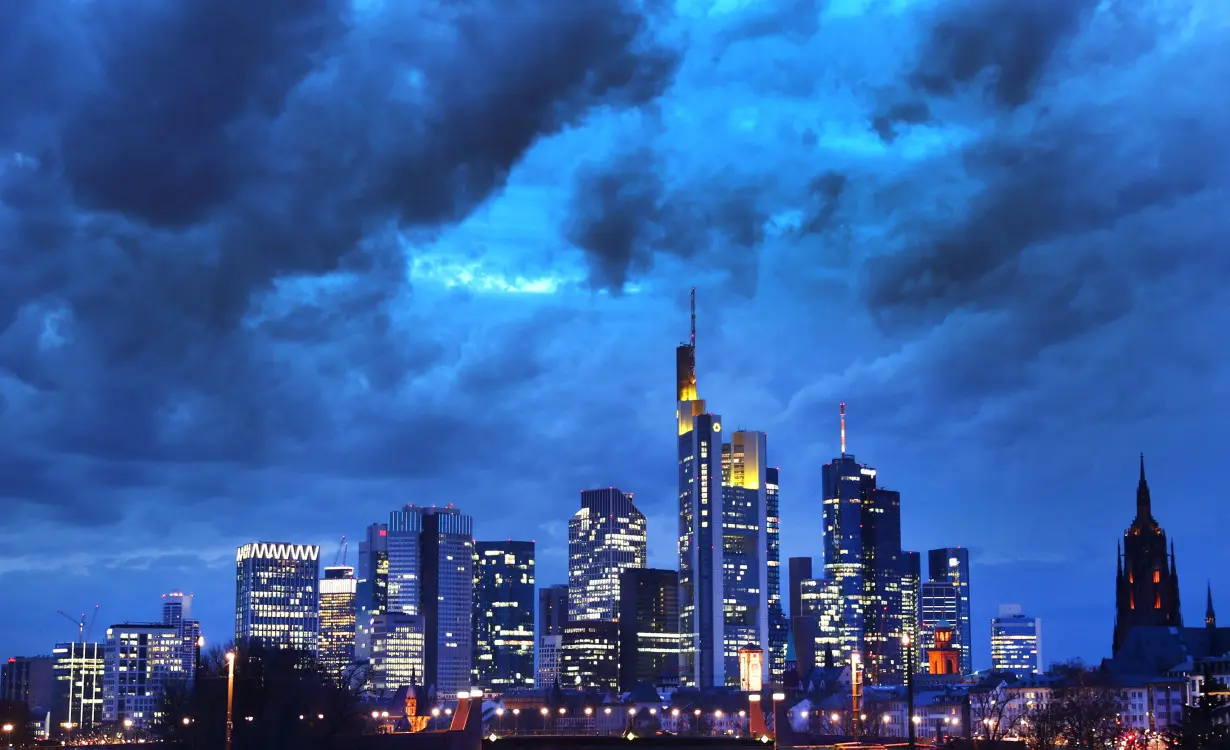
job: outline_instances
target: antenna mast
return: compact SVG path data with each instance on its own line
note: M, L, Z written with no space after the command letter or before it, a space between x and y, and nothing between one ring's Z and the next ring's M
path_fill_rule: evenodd
M844 456L846 452L846 440L845 417L845 402L840 402L840 432L841 454Z
M696 300L695 302L696 291L695 287L692 286L690 298L691 320L690 345L694 348L695 346L696 334Z

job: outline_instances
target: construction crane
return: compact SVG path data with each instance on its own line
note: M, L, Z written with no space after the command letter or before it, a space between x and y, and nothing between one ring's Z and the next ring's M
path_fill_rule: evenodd
M338 567L340 565L344 566L346 562L348 547L348 543L345 536L343 535L340 543L338 552L335 556L334 567Z
M86 643L86 638L91 635L97 616L100 605L95 605L93 613L90 618L88 628L87 627L86 613L81 613L79 618L74 617L62 610L57 610L57 613L74 623L77 627L78 631L77 642Z

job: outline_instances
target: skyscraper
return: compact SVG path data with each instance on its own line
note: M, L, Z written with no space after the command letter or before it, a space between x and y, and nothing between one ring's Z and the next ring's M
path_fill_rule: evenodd
M611 692L617 688L619 629L618 622L602 620L583 620L569 623L564 629L559 664L559 681L562 687L580 689L594 689Z
M192 617L192 606L193 595L177 591L162 595L162 624L174 627L178 635L177 654L177 664L171 667L168 679L191 681L195 678L198 656L198 642L201 636L200 623Z
M474 685L501 692L510 688L532 687L534 683L534 638L535 546L534 541L508 541L504 542L476 542L474 549L474 636Z
M235 642L241 644L257 638L266 647L317 653L319 633L319 546L259 542L243 545L237 549Z
M40 713L51 710L54 684L53 663L52 656L10 657L10 658L0 666L0 701L17 703L25 706L33 712L37 709L41 709Z
M357 581L354 574L354 568L347 566L329 566L324 569L324 577L320 582L320 620L319 661L332 677L341 679L355 661L356 631L356 603Z
M992 669L996 671L1009 672L1022 676L1042 672L1041 649L1040 644L1041 624L1039 619L1023 616L1020 605L1000 605L998 617L991 619L991 645Z
M695 313L695 293L693 289L691 337L676 349L676 378L678 446L679 525L678 534L681 627L685 640L681 663L681 680L686 686L709 687L726 685L727 679L724 646L724 553L721 526L723 518L722 463L722 424L719 415L707 413L705 403L698 395L696 372Z
M789 573L790 633L794 645L795 659L800 677L805 677L816 665L816 644L815 640L817 623L813 610L810 606L805 609L803 596L805 588L809 589L815 585L813 574L813 560L809 557L793 557L788 559Z
M107 630L104 655L103 696L102 720L107 723L132 721L134 727L149 728L155 723L167 684L182 669L181 652L182 640L180 630L176 626L163 624L126 623L113 625Z
M769 639L768 666L773 682L779 682L784 672L789 629L787 616L784 611L781 590L780 541L780 510L779 481L780 471L778 467L767 467L765 471L766 477L766 541L768 546L766 554L768 591L767 600L769 611Z
M91 642L56 643L52 651L54 683L51 716L52 731L62 734L79 732L93 728L102 721L105 651L102 643Z
M473 605L473 519L449 505L443 508L422 508L422 540L420 551L422 561L420 610L424 618L424 662L425 684L435 685L438 694L451 695L470 688L473 657L472 609ZM391 564L395 556L390 546Z
M634 505L631 493L624 493L615 488L582 491L580 508L569 521L569 619L574 622L585 620L614 620L619 594L619 576L624 569L646 567L646 519Z
M1128 630L1135 626L1153 626L1182 627L1178 577L1172 542L1167 556L1167 535L1151 514L1151 497L1145 474L1144 458L1142 453L1136 500L1136 515L1130 527L1124 532L1123 547L1117 563L1116 588L1116 615L1112 644L1113 650L1117 652Z
M535 686L539 688L549 687L559 679L560 660L562 653L563 632L568 623L569 589L568 584L557 584L539 590L538 642Z
M423 533L423 514L426 509L407 504L404 508L391 512L386 538L388 561L387 585L388 597L387 607L389 612L412 614L419 614L420 598L420 576L422 569L421 549Z
M906 631L906 617L903 610L899 493L878 487L876 469L858 463L853 455L845 452L844 404L842 404L842 453L823 467L824 579L831 591L826 599L832 611L827 615L838 623L836 636L840 659L845 664L856 651L862 657L868 681L874 684L898 683L904 675L905 662L901 649L901 640Z
M373 616L371 627L371 686L376 693L386 695L397 692L402 687L423 684L425 671L424 657L425 631L423 616L400 613L385 613Z
M953 630L952 624L959 618L960 608L960 594L956 585L947 581L926 581L920 586L920 619L918 647L925 663L928 651L936 646L936 630L941 627ZM948 646L954 648L959 647L950 641Z
M971 624L970 587L970 565L968 549L956 547L930 550L928 554L929 579L934 582L946 581L956 586L959 603L957 617L952 621L954 645L960 650L960 668L963 674L973 673L972 660L972 648L973 632Z
M619 691L629 692L640 681L663 687L676 687L679 679L679 656L680 650L678 576L676 571L649 569L628 569L621 574L618 616L619 638Z
M388 525L377 523L367 526L365 539L359 543L359 557L358 578L356 584L356 636L355 655L357 662L366 663L371 655L372 618L388 611Z
M920 553L915 551L903 551L902 556L902 570L901 589L904 630L910 644L919 644L919 627L921 616L921 588L922 578ZM916 659L915 664L920 663Z

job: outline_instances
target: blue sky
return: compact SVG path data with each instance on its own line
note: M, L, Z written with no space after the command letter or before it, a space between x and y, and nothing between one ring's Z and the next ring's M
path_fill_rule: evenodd
M837 403L848 402L849 449L901 493L905 548L970 547L978 666L988 663L987 622L1002 602L1043 618L1045 659L1106 656L1111 638L1115 541L1132 518L1138 453L1146 453L1156 515L1175 541L1187 620L1200 623L1207 579L1230 613L1223 456L1229 443L1226 279L1230 270L1230 98L1230 10L1218 0L779 0L621 0L318 4L219 2L6 4L0 18L0 96L0 654L39 653L76 632L54 612L101 606L100 623L157 618L161 592L191 590L208 639L225 640L231 627L235 546L253 540L320 543L330 561L338 543L403 503L456 504L475 515L479 538L535 538L541 583L565 580L566 523L583 488L614 485L633 493L649 518L651 564L674 567L673 347L687 336L687 289L697 287L699 388L728 425L768 431L771 460L782 468L783 556L820 555L820 466L838 451Z

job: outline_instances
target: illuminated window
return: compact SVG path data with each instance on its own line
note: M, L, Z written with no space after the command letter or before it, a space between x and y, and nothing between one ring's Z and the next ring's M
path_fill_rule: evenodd
M1160 583L1160 573L1156 568L1153 572L1153 583Z
M1155 595L1154 609L1161 609L1161 605L1160 592L1156 592Z

